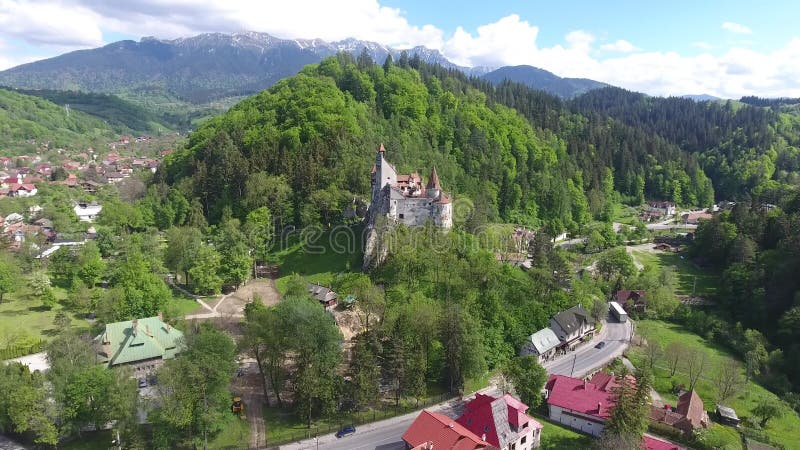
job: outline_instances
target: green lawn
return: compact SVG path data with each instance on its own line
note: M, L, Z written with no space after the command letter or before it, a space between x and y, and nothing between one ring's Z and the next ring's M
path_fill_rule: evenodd
M363 257L362 241L363 227L359 226L354 226L347 229L338 229L335 233L327 232L303 242L294 242L274 254L275 261L280 267L280 277L276 282L276 288L284 294L288 277L295 273L304 277L309 281L329 285L338 273L361 269Z
M632 251L636 260L646 267L654 267L659 270L664 267L670 267L675 271L677 278L676 294L681 295L689 295L693 293L700 295L707 295L714 294L720 281L720 273L709 269L699 269L686 259L685 255L666 252L660 252L656 253L641 251Z
M240 448L248 448L250 441L250 430L248 420L244 420L232 415L227 415L223 430L213 438L209 443L209 449Z
M535 419L543 425L540 448L544 450L563 450L586 449L591 447L593 440L590 436L576 432L571 429L549 421L538 415L535 415Z
M193 299L184 296L176 293L175 299L168 303L167 308L170 308L173 313L173 316L178 317L182 317L195 311L202 307Z
M687 347L706 351L709 357L708 369L704 372L704 376L697 383L696 390L704 402L706 410L714 411L716 391L710 379L713 373L725 359L734 358L727 350L706 341L701 337L680 326L661 321L647 320L636 321L636 333L644 337L649 341L657 341L665 348L670 342L679 342ZM734 408L741 419L751 416L751 412L761 398L767 398L781 405L784 414L782 418L772 419L764 430L772 439L788 448L797 448L800 425L800 417L774 394L751 380L738 394L725 401L726 405ZM675 376L671 378L666 363L658 363L654 372L655 377L654 382L655 388L667 402L675 402L676 398L671 392L673 379L678 384L689 385L688 377L680 367ZM735 433L730 433L730 429L723 427L719 429L712 430L713 437L728 441L731 436L739 438ZM640 366L644 361L642 349L634 347L628 354L635 365Z
M24 287L18 293L5 295L3 302L0 306L0 349L16 342L27 341L35 342L40 339L48 340L58 332L53 322L56 314L64 309L62 304L58 303L50 309L44 308L38 300L30 299ZM70 326L90 330L90 323L68 311L68 315L72 321ZM60 301L66 298L66 292L60 288L53 288L56 298Z

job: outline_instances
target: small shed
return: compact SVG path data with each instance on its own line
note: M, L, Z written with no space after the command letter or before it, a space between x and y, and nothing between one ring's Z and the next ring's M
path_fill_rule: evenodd
M336 293L329 288L315 283L308 283L307 286L309 294L323 305L327 309L332 309L336 307L338 303L338 297Z
M737 415L734 409L727 406L720 405L716 405L716 412L718 419L720 423L736 427L739 427L740 420Z

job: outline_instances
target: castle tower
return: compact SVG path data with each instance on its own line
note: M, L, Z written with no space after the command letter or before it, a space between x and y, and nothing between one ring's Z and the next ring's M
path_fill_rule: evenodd
M376 154L375 167L373 168L372 189L372 201L376 202L380 192L383 190L384 186L388 185L393 186L397 184L397 175L395 169L385 160L385 148L382 142Z
M441 193L441 188L439 178L435 167L434 165L426 187L426 194L428 198L436 199L440 197Z

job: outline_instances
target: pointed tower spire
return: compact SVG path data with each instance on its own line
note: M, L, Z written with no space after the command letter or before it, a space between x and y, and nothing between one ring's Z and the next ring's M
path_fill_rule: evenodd
M427 184L425 189L434 189L441 190L440 182L439 179L435 166L433 168Z

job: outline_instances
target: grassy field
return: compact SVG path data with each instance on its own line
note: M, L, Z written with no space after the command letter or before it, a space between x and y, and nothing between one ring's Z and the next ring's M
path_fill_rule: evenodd
M288 244L274 255L276 262L280 267L280 276L276 282L276 286L280 293L284 293L288 277L293 274L301 275L310 281L322 284L329 284L337 274L354 270L360 270L363 258L363 227L355 226L347 229L340 229L333 233L325 232L315 238L309 239L305 242L297 241Z
M716 391L710 379L712 375L726 359L734 358L727 350L706 341L701 337L677 325L659 321L641 320L636 322L636 332L650 341L659 342L663 348L673 342L679 342L689 348L705 351L708 355L708 367L703 376L697 383L696 390L704 402L706 410L714 410ZM784 445L788 448L800 448L798 444L800 433L800 417L774 394L751 380L739 392L723 403L734 408L741 420L752 416L752 411L760 399L766 398L782 407L783 417L770 420L764 431L775 441ZM654 373L654 387L662 396L666 403L676 404L676 396L671 393L673 381L679 384L689 385L688 377L680 367L674 377L670 377L670 372L665 363L657 363ZM727 442L732 438L739 437L728 428L715 429L710 430L714 437ZM642 348L633 348L628 354L634 365L641 366L644 360Z
M232 415L228 415L222 431L209 441L209 449L240 448L248 448L250 443L250 430L248 420L244 420Z
M659 252L655 253L647 251L640 251L634 250L633 255L637 261L646 267L654 267L659 270L664 267L670 267L675 271L677 278L676 294L681 295L691 295L693 292L699 296L714 294L720 281L720 273L707 269L700 269L695 266L682 255L668 252Z
M576 432L571 429L549 421L539 415L535 415L535 419L543 425L541 437L541 445L539 448L545 450L563 450L586 449L591 447L593 440L590 436Z
M64 310L62 304L58 303L50 309L42 307L41 302L31 298L26 292L26 288L21 288L19 292L5 295L3 302L0 306L0 347L4 347L15 342L24 341L48 340L58 332L57 327L53 323L57 313ZM72 321L70 326L90 330L90 323L68 311L67 313ZM54 286L53 290L57 299L60 301L66 298L67 294L63 289Z

